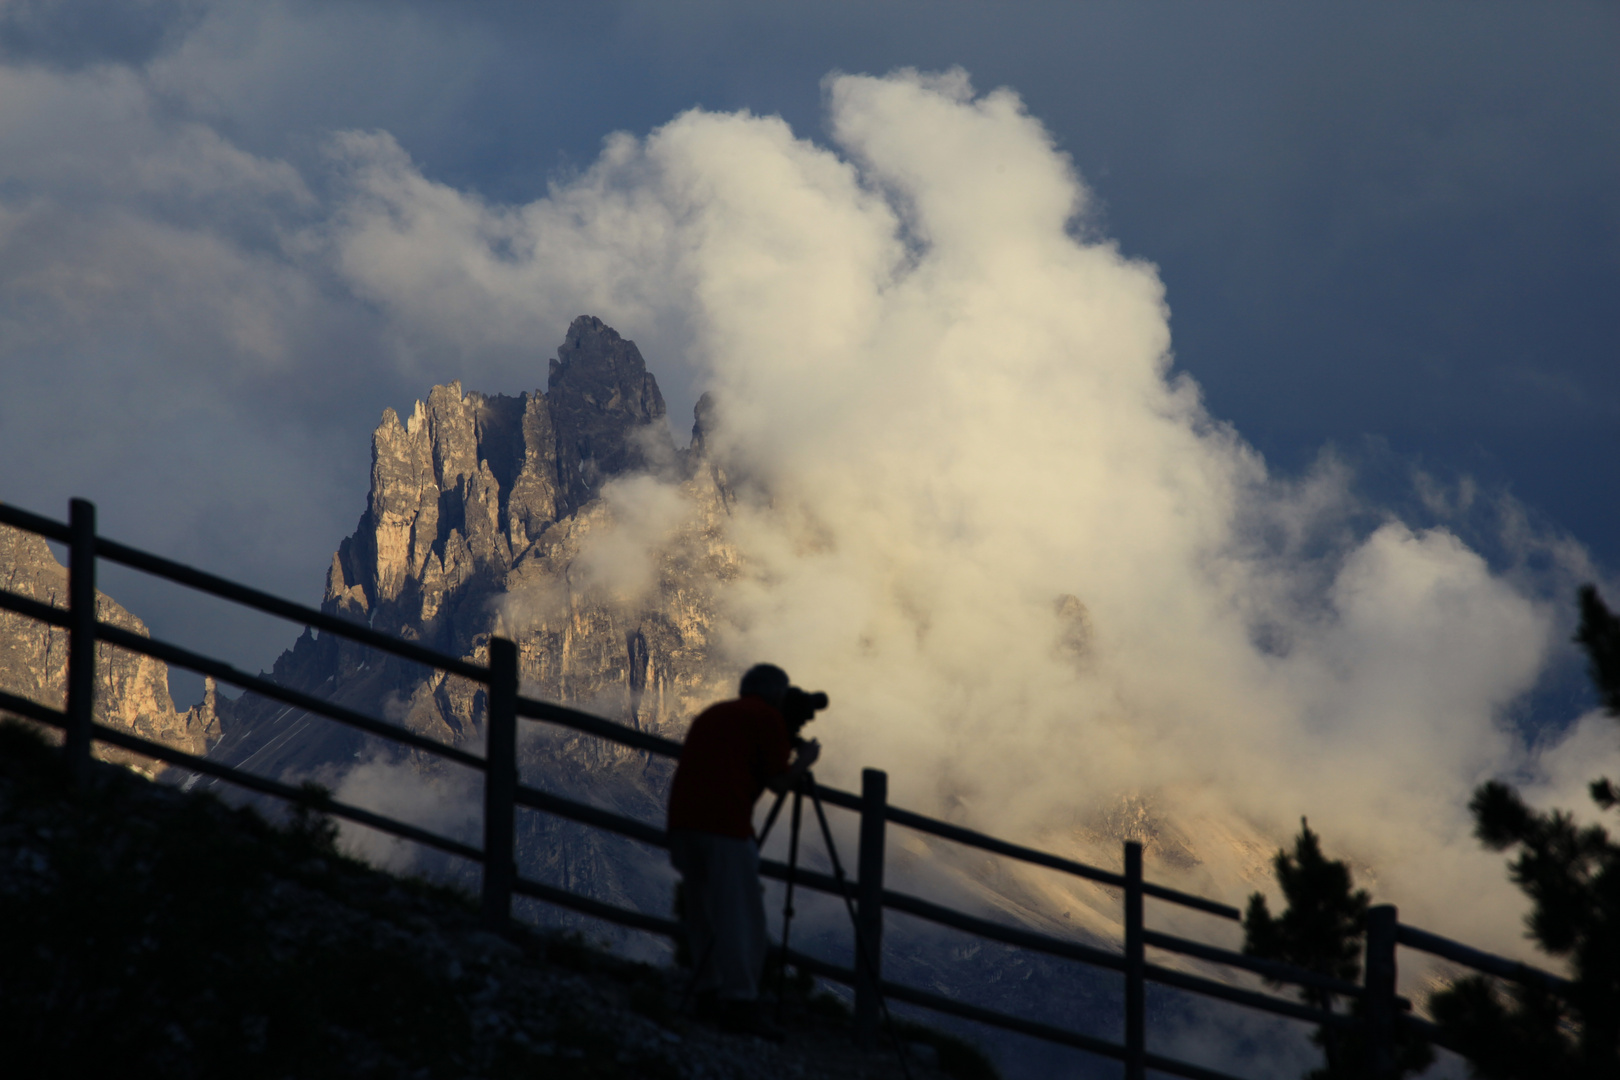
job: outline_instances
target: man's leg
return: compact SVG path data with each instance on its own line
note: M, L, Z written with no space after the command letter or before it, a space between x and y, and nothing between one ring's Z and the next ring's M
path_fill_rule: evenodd
M709 864L711 892L714 898L715 969L721 998L750 1001L757 999L767 945L765 917L758 873L758 852L752 840L714 837L712 841L712 858Z
M716 898L716 973L720 981L720 1023L727 1029L781 1042L786 1033L766 1016L757 997L767 946L763 900L758 873L758 851L752 839L715 838L715 856L710 864L712 889Z
M714 993L720 985L715 954L717 948L714 887L711 871L712 854L706 834L696 834L684 831L675 831L670 834L672 864L682 876L683 915L694 972L693 987L699 993Z

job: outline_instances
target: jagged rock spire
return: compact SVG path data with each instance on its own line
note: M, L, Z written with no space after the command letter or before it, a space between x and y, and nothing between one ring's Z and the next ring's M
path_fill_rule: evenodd
M557 439L558 496L557 517L565 517L596 496L604 480L614 475L666 464L674 459L674 448L663 422L666 412L664 400L636 345L594 316L580 316L572 322L556 359L551 363L546 398Z
M436 387L403 418L387 409L373 437L372 482L368 508L353 536L343 541L329 571L324 608L391 632L405 633L460 655L487 629L488 601L505 589L505 578L548 532L592 502L611 478L645 469L676 474L681 461L665 424L665 402L637 347L593 315L574 319L550 367L548 390L515 397L464 392L459 382Z

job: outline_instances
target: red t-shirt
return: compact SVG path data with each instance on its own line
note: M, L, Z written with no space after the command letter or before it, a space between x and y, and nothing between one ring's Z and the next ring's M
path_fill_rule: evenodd
M762 698L753 695L713 705L694 720L684 742L670 791L667 828L701 831L736 838L751 837L753 808L768 780L788 770L790 749L786 723L780 712Z

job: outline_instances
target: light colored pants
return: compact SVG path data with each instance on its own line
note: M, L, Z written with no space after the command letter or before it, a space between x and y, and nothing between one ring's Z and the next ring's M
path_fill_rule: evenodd
M767 947L766 925L758 867L758 851L754 841L686 830L670 832L671 862L683 877L685 918L693 964L697 966L696 989L716 991L722 999L751 1000L757 998Z

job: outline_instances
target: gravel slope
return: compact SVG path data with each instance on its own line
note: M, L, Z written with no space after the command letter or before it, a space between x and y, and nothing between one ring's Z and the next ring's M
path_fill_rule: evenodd
M681 1016L679 973L618 960L573 939L520 930L501 937L482 930L470 901L456 893L382 873L336 853L331 825L317 815L297 815L282 828L205 795L185 794L111 765L98 765L90 790L71 794L59 781L55 751L18 723L0 724L0 1039L10 1075L77 1077L112 1070L125 1077L360 1078L424 1077L889 1078L903 1075L893 1049L865 1053L853 1047L847 1020L830 1008L791 999L786 1045L725 1034ZM918 1080L989 1075L969 1050L948 1041L911 1046L911 1072Z

